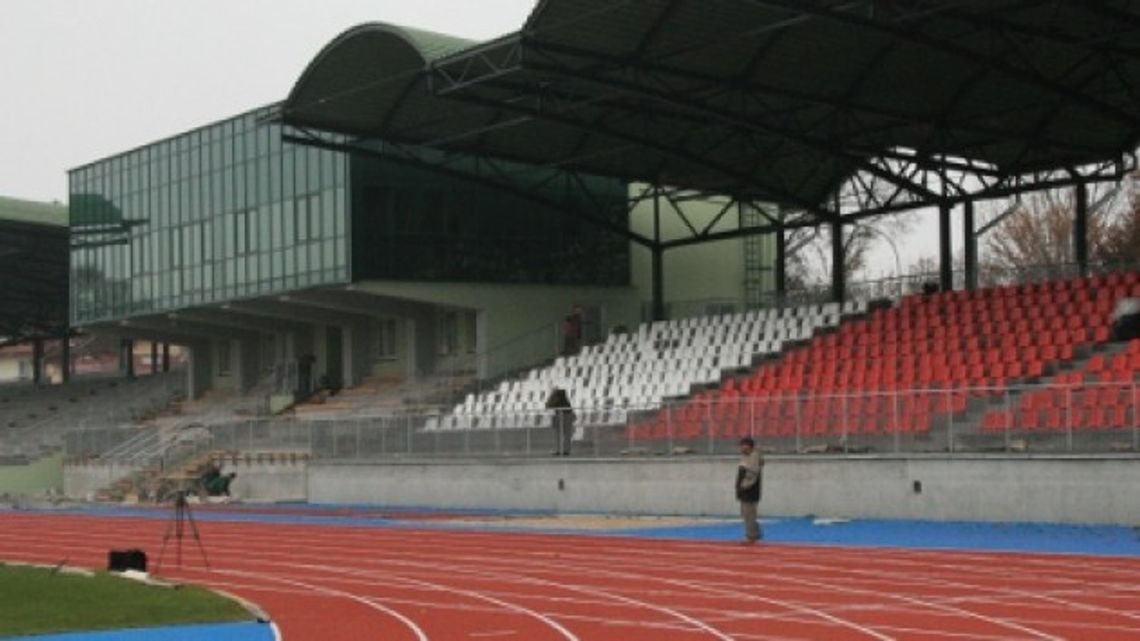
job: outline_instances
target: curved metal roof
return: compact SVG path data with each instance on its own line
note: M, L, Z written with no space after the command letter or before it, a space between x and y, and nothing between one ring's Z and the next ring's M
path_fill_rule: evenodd
M404 30L375 24L351 30L329 45L302 76L281 111L287 124L479 155L571 168L625 179L762 198L794 206L818 208L856 171L875 175L903 189L916 188L907 176L887 171L871 160L901 151L915 165L935 172L963 158L988 175L1006 176L1120 159L1140 143L1140 1L1059 2L1044 0L542 0L518 33L457 51L427 51Z
M402 114L421 110L441 116L433 96L427 85L425 71L429 62L472 46L472 42L439 34L380 23L370 23L351 28L329 43L306 68L281 108L290 122L302 122L306 125L326 130L365 134L397 126L406 127Z

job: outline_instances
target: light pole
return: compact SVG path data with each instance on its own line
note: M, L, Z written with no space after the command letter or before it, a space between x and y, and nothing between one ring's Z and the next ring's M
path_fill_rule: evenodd
M893 253L896 265L895 280L899 284L898 292L901 296L901 286L902 272L900 255L895 241L887 234L881 230L872 226L858 223L856 225L858 228L872 232L887 242Z

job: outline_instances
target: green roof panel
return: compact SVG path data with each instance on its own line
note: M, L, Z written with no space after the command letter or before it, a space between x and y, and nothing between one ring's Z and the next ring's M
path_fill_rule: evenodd
M0 220L7 221L66 227L68 223L68 210L66 206L58 203L46 203L23 200L0 196Z

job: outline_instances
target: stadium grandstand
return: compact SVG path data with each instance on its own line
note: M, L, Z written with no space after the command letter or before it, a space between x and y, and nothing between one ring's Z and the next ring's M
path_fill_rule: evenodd
M185 372L164 405L127 425L114 418L67 434L69 495L158 497L213 460L243 468L236 491L262 499L430 501L398 481L381 497L357 489L405 472L408 459L487 466L487 486L468 499L494 505L505 497L490 479L498 462L509 459L538 476L556 439L547 399L553 388L567 389L577 418L572 459L610 465L618 478L648 460L688 461L691 481L746 434L811 470L813 453L881 456L893 465L913 465L924 456L993 455L1002 474L1018 454L1133 456L1138 445L1136 344L1112 340L1110 321L1119 300L1140 295L1136 272L1090 261L1088 234L1091 186L1117 184L1136 169L1138 103L1130 95L1140 69L1117 26L1132 10L1104 4L974 3L607 2L602 0L549 0L539 3L520 31L482 44L377 22L349 28L315 56L283 100L76 168L70 172L70 306L65 329L122 340L125 353L170 344L186 355ZM1050 188L1074 192L1072 262L1053 272L989 278L980 272L975 206ZM842 259L845 239L859 221L914 210L939 239L935 281L883 292L851 284ZM788 286L788 234L801 227L825 227L831 240L829 287L809 293ZM1027 65L993 43L1012 33L1048 66ZM954 270L952 215L961 219L962 270ZM691 509L681 497L650 506L667 511ZM778 508L804 514L814 507L790 500Z
M68 334L67 301L68 213L65 205L40 203L0 197L0 289L5 293L0 313L0 345L33 345L34 358L13 360L14 371L5 372L4 381L27 377L37 384L44 380L43 361L46 340L59 343L64 352L70 343L62 339ZM67 375L66 368L59 368L61 377Z

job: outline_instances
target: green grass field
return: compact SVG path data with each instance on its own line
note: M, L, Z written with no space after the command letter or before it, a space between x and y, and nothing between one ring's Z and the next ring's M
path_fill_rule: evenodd
M48 569L0 565L0 637L40 634L203 623L216 623L252 620L251 614L234 601L195 587L172 588L149 586L101 572L91 577L52 572Z

